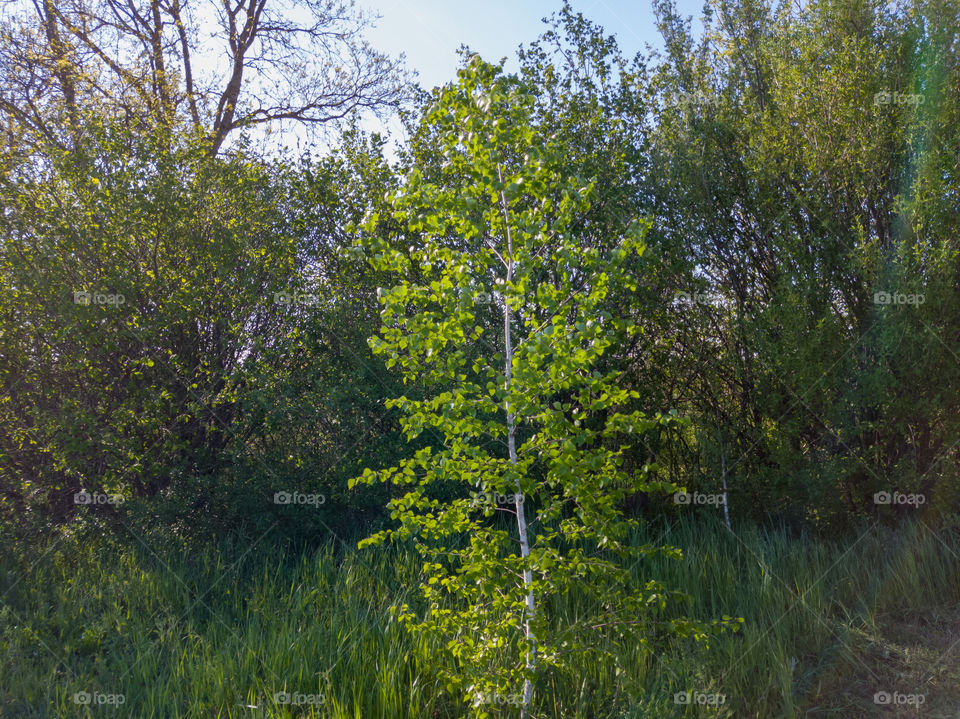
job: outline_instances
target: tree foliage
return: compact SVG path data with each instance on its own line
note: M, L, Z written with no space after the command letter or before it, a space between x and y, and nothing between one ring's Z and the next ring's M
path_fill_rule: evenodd
M630 546L625 542L631 525L617 505L630 492L670 487L648 477L649 467L625 467L623 448L672 417L619 411L640 395L619 386L619 372L600 372L596 366L618 332L630 335L636 328L602 308L610 287L636 288L627 257L643 251L644 222L622 219L617 245L604 252L582 244L571 223L597 192L592 181L564 172L563 155L542 129L530 123L533 98L523 83L474 57L459 73L459 82L443 89L425 117L445 159L440 182L426 182L415 169L395 196L393 213L411 246L404 250L381 237L377 212L368 217L362 247L375 267L407 275L410 264L418 267L420 282L407 281L380 291L382 329L370 344L409 380L423 380L435 390L420 401L404 396L389 401L404 412L401 425L411 439L432 428L441 434L444 443L425 447L392 468L366 472L354 482L388 481L411 488L389 504L401 526L378 533L360 545L410 538L424 559L426 614L421 618L405 604L399 617L414 633L441 638L450 662L442 673L450 691L463 691L478 717L499 711L490 696L522 695L523 716L529 712L538 667L563 668L567 655L595 649L597 635L614 634L649 650L652 634L704 634L704 628L687 621L655 622L671 594L651 578L639 592L626 591L630 560L671 548ZM596 604L579 625L552 627L548 601L578 585ZM487 343L477 315L491 312L504 317L503 345ZM431 485L451 482L465 493L449 502L430 496ZM517 522L517 536L492 517L507 514ZM450 236L470 244L470 252L450 248Z

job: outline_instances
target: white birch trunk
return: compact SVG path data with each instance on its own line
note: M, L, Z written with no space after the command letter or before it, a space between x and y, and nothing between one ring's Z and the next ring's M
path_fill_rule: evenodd
M527 566L524 570L524 584L528 591L526 598L526 615L524 621L525 635L529 645L526 660L526 667L532 671L536 666L536 639L531 629L530 623L533 618L535 609L535 599L532 587L532 572ZM504 294L505 342L505 390L509 393L512 377L512 360L513 354L511 332L511 310ZM522 558L526 560L530 553L526 519L521 488L518 481L515 503ZM512 238L505 195L501 191L501 197L507 240L506 263L507 267L506 282L511 282L513 278ZM510 409L509 399L505 403L509 459L512 465L517 465L514 416ZM533 693L533 681L525 678L521 711L521 719L528 719ZM498 176L502 184L502 173L498 164Z

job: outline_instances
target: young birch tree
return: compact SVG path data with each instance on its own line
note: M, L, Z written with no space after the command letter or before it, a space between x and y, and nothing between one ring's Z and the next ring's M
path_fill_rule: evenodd
M381 292L382 330L370 345L409 379L428 387L426 399L396 398L389 405L403 410L402 426L409 438L439 439L395 467L365 473L350 483L388 481L411 488L389 505L400 526L361 541L361 547L391 539L412 540L424 560L424 617L406 604L398 612L406 628L426 638L442 657L438 670L449 692L460 692L478 718L509 711L531 716L536 676L547 667L562 670L572 653L589 653L611 638L648 648L655 634L705 636L705 625L684 620L654 621L673 594L652 580L636 588L627 563L654 552L679 553L667 547L628 547L624 539L632 524L618 510L621 498L638 490L671 489L648 478L649 467L629 468L625 453L641 434L674 418L624 411L638 393L618 388L618 374L598 371L598 361L616 337L636 330L599 308L612 285L635 287L627 257L643 251L644 224L635 220L623 224L618 247L605 255L583 247L571 230L573 220L588 207L595 187L563 170L564 158L530 119L533 100L518 79L474 57L459 73L459 82L440 90L424 121L446 160L432 183L415 168L393 201L394 219L368 216L360 245L375 268L401 273L407 280ZM592 598L595 613L565 625L544 612L550 600L572 590ZM442 496L442 482L460 492L453 500ZM398 249L398 236L416 238L407 250ZM492 317L502 313L502 335Z

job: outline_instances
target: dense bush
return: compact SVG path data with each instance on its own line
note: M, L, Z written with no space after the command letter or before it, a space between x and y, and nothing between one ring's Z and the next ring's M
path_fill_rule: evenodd
M632 320L642 332L618 338L600 369L622 371L624 386L638 394L627 411L679 410L689 424L647 437L624 457L694 491L719 492L726 481L731 513L842 532L864 517L895 521L913 506L874 504L875 492L920 493L928 516L936 516L956 498L960 363L954 350L960 306L956 239L958 123L957 15L938 5L825 1L777 10L748 0L718 5L706 20L713 31L696 40L668 1L655 4L667 51L665 58L622 58L614 40L567 6L544 35L520 53L519 81L533 97L529 120L563 150L566 175L595 180L599 199L571 221L584 246L610 253L624 217L649 217L648 253L630 261L645 282L634 291L614 287L601 309ZM379 322L376 292L384 279L341 251L352 241L345 227L384 205L384 196L414 167L428 183L446 172L436 139L421 115L438 93L424 92L406 115L411 137L392 166L384 157L384 142L351 129L326 157L264 157L245 142L214 156L204 135L174 122L162 129L84 109L84 127L68 148L40 139L5 145L0 176L0 273L5 291L0 298L0 520L25 532L65 522L77 515L76 492L121 494L126 505L96 504L81 510L119 521L125 512L197 535L238 532L310 540L381 522L390 487L346 492L346 479L366 467L388 465L411 452L383 398L395 396L399 379L366 345ZM272 503L278 491L324 495L317 512ZM420 241L416 234L385 226L384 234L402 250ZM672 513L678 508L636 495L627 508ZM503 322L478 312L486 336L496 345ZM469 241L451 236L449 246L470 252Z

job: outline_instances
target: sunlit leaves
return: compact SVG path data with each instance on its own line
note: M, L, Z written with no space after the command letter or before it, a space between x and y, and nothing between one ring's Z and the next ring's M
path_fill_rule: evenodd
M598 369L616 333L635 333L635 326L611 315L606 302L612 287L634 287L632 258L641 255L648 223L634 218L617 226L609 249L586 246L572 229L598 192L594 183L572 173L549 135L533 121L534 98L521 81L474 57L459 73L459 81L440 89L424 120L423 134L437 139L444 162L429 173L414 167L391 202L398 236L386 237L377 216L363 224L362 249L375 269L400 274L400 284L378 291L383 326L369 346L410 381L431 389L428 398L400 397L389 402L403 411L401 425L408 438L438 439L429 451L421 450L395 467L365 473L356 481L414 485L414 489L389 505L400 527L377 536L375 541L412 538L425 559L423 592L430 605L425 617L400 613L408 629L444 640L452 663L442 670L450 691L480 686L501 692L516 691L528 673L520 668L527 646L521 632L525 594L523 569L533 570L533 589L539 603L577 583L595 581L597 588L622 576L623 540L631 524L620 515L619 503L629 493L661 486L646 482L647 467L625 470L620 444L671 421L620 410L639 396L621 386L618 373ZM515 538L492 518L513 515L519 500L538 519L528 560L518 555ZM543 664L562 668L563 660L542 616L533 620ZM514 344L509 383L503 363L503 338L489 333L508 316ZM507 407L519 429L518 463L509 462L504 447ZM635 629L653 595L619 598ZM460 499L439 502L424 490L433 483L449 484ZM475 632L480 636L469 644L455 639ZM453 551L449 546L465 538L469 545Z

